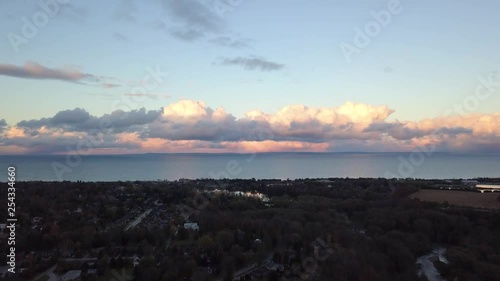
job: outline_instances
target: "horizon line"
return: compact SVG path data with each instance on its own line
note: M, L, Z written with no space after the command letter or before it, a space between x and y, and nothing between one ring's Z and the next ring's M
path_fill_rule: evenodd
M286 151L274 152L247 152L243 153L233 152L169 152L147 153L118 153L114 154L110 153L97 154L84 154L74 153L54 154L44 153L36 154L38 153L30 154L0 154L0 157L5 156L58 156L75 155L79 155L83 157L90 156L125 156L148 155L250 155L257 154L255 155L272 154L397 154L420 153L426 153L421 151L397 151L389 152L351 151L342 152L328 151L324 152L304 151ZM443 151L436 151L431 154L500 154L500 152L465 152Z

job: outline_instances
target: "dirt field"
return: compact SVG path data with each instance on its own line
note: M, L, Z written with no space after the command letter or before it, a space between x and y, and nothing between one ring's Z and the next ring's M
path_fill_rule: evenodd
M416 193L410 195L410 198L417 198L423 201L434 202L443 202L448 201L452 205L479 208L496 209L500 209L500 204L497 199L500 193L490 193L492 192L484 193L479 193L463 191L437 190L421 190Z

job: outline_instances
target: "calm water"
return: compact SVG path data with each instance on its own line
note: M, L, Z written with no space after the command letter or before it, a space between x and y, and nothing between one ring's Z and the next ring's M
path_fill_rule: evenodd
M62 180L105 181L128 180L174 180L182 178L194 179L199 178L249 178L264 179L277 178L282 179L340 177L376 177L453 178L500 177L500 154L454 154L436 153L430 156L418 157L420 155L405 153L377 153L373 154L341 153L271 153L251 155L231 154L159 154L137 155L104 155L82 156L80 161L75 161L74 157L68 158L64 155L58 156L0 156L0 181L6 182L8 166L14 164L17 168L17 181L37 180L54 181Z

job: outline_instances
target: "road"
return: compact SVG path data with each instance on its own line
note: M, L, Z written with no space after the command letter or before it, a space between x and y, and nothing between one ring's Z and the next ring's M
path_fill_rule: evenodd
M244 268L237 271L234 275L234 276L233 280L237 280L242 276L251 273L259 268L264 267L272 258L272 252L265 261L259 266L255 263L248 266ZM224 279L222 278L219 279L215 281L221 281Z
M34 281L43 276L44 275L50 276L49 277L48 281L60 281L61 277L53 272L55 269L57 265L54 265L45 271L39 274L32 279L32 281Z
M152 210L153 209L149 209L140 215L124 229L125 231L138 225Z
M72 261L95 261L99 260L96 258L92 258L87 257L83 258L62 258L59 260L71 262Z

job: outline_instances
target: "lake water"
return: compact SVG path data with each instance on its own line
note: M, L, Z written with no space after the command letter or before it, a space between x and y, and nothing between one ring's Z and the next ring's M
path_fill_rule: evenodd
M54 181L66 180L101 181L132 180L168 180L206 178L231 178L282 179L344 177L358 178L363 177L435 178L440 179L485 177L500 177L500 154L459 154L435 153L431 155L403 153L267 153L254 155L234 154L155 154L133 155L108 155L72 156L60 155L0 156L0 181L5 182L7 178L7 169L9 165L15 165L17 169L17 181L35 180Z

